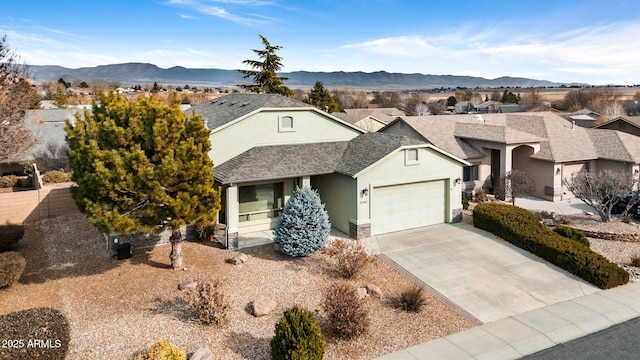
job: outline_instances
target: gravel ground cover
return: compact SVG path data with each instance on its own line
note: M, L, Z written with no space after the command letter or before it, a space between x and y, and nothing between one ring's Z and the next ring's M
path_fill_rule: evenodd
M27 259L25 272L17 284L0 292L0 314L38 307L52 307L62 312L69 320L71 331L68 359L131 359L157 341L166 339L190 353L201 347L208 347L218 359L269 359L269 344L276 323L287 308L297 304L315 312L324 329L326 325L321 303L323 291L338 278L333 271L331 259L322 254L293 259L275 252L270 245L242 250L250 258L246 264L234 265L228 260L236 254L219 248L213 243L184 243L184 259L188 269L181 271L170 270L168 254L171 248L163 246L147 249L135 249L132 259L116 260L106 248L102 234L88 224L85 216L78 214L35 222L27 225L18 249ZM394 299L412 283L375 257L359 277L350 281L355 285L375 284L385 293L381 299L369 297L366 302L371 318L371 327L366 335L350 341L341 341L326 335L326 359L368 359L472 327L471 323L431 296L423 311L417 314L404 312L393 306ZM220 280L230 307L227 324L220 327L204 327L193 318L178 286L182 281ZM271 297L279 304L271 315L257 318L250 313L249 304L259 296Z

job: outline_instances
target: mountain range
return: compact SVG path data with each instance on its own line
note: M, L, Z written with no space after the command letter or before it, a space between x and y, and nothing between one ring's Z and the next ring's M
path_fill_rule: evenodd
M149 63L125 63L73 69L54 65L29 65L29 76L38 82L54 82L61 78L68 82L93 82L97 81L116 82L123 86L144 85L156 82L160 85L191 86L223 87L249 83L249 79L244 79L242 74L236 70L189 68L178 66L165 69ZM493 79L478 77L450 75L428 75L416 73L391 73L383 71L371 72L320 72L296 71L277 74L288 79L284 84L292 88L310 88L319 80L325 87L336 88L410 89L457 88L497 88L502 87L506 88L540 86L548 87L584 85L573 83L558 83L542 80L506 76Z

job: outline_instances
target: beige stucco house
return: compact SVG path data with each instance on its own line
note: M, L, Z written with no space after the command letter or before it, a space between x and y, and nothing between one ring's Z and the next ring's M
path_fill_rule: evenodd
M426 142L399 135L379 133L368 133L354 125L304 103L275 94L231 94L194 107L196 113L202 115L211 132L212 149L210 155L214 163L214 177L221 190L222 206L219 217L220 222L227 225L227 248L237 248L238 237L252 232L273 229L280 213L297 186L310 186L318 191L328 213L333 227L356 238L444 222L453 222L461 217L461 173L466 161Z
M459 158L467 160L470 164L462 169L463 189L469 193L482 189L491 193L496 189L500 178L510 171L516 169L523 171L535 180L537 197L555 201L571 196L563 185L563 180L580 171L598 171L608 169L616 171L626 171L637 174L640 169L640 139L636 136L614 130L584 128L551 112L534 113L400 117L389 124L380 132L407 136L430 143Z

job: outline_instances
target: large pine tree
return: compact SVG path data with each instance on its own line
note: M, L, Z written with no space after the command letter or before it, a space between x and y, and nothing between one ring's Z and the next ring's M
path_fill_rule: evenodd
M259 36L265 48L261 50L253 49L251 50L256 53L261 60L244 60L243 63L256 70L239 70L244 76L244 78L253 78L254 85L239 85L243 88L254 93L270 93L288 96L293 95L293 91L283 84L285 77L278 77L277 72L283 67L282 58L275 52L281 49L281 46L271 45L267 39L260 34Z
M72 189L73 197L81 210L87 214L90 222L104 232L134 233L144 231L157 233L166 229L171 229L171 264L174 269L183 268L180 227L193 222L207 224L213 222L219 209L219 194L213 187L213 165L208 155L210 148L209 131L204 125L201 117L194 114L189 117L176 105L169 106L152 97L130 102L118 94L100 95L99 101L94 103L92 113L85 112L84 120L77 115L75 125L68 121L65 129L70 150L70 160L74 180L78 185Z

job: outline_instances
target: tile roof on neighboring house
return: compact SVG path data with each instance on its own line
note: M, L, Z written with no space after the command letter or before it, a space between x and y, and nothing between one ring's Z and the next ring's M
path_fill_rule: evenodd
M331 114L339 118L352 124L354 124L368 117L372 117L384 123L388 123L392 121L396 118L400 116L405 116L406 114L400 110L396 108L369 108L365 109L345 109L341 112L335 112Z
M214 177L221 183L243 182L326 174L333 173L347 145L348 141L330 142L284 145L264 146L257 146L221 164L214 167Z
M348 141L266 146L257 146L221 164L214 167L214 176L218 182L225 184L236 182L244 182L305 176L328 174L335 172L350 176L357 174L402 146L413 145L426 145L425 142L398 135L378 133L366 133Z
M415 145L422 145L426 144L425 142L407 137L393 134L387 134L374 132L370 132L358 136L350 141L341 159L336 168L336 172L347 175L353 176L365 169L392 152L402 146Z
M309 108L316 109L312 105L277 94L248 94L234 93L194 106L193 108L197 114L202 115L206 125L210 129L214 129L233 121L262 108Z

